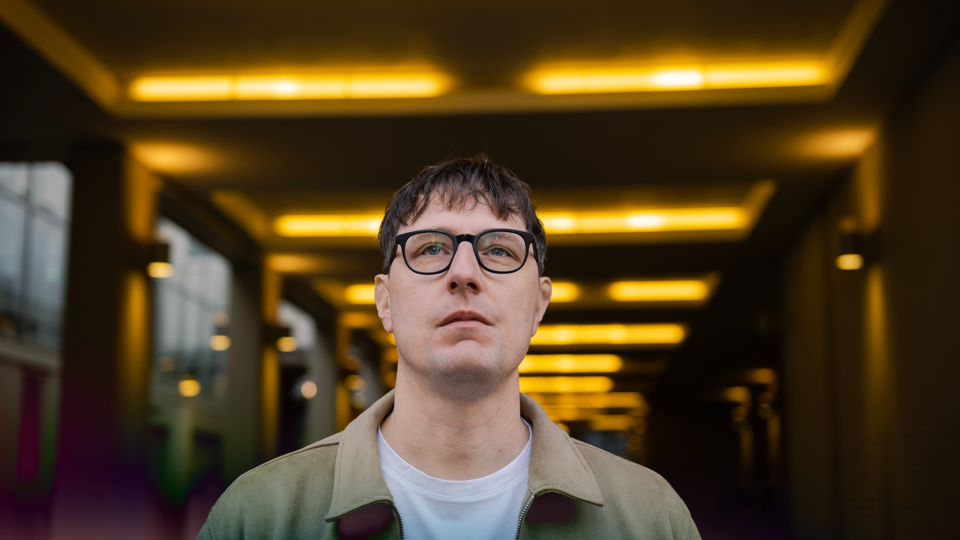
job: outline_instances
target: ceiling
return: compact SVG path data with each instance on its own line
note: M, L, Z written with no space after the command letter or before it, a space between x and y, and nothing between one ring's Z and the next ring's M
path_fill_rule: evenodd
M776 365L778 259L821 198L871 141L875 129L956 36L958 13L952 2L796 1L779 2L686 0L671 2L604 1L591 3L523 2L448 3L435 1L326 3L291 1L266 3L206 0L154 2L17 0L45 17L47 32L34 32L6 6L0 36L2 67L12 83L0 85L0 157L68 156L70 147L93 140L124 143L151 168L214 202L237 196L267 221L291 212L381 211L393 192L426 164L485 151L534 187L539 207L552 208L620 201L627 193L642 194L650 200L696 201L740 191L760 180L773 180L778 188L745 240L551 245L546 273L568 282L601 283L622 279L718 273L720 281L708 305L696 309L569 307L549 311L545 322L681 322L690 326L690 337L678 350L626 351L637 359L668 359L670 367L657 379L664 390L726 370ZM123 94L125 85L139 76L371 68L418 66L441 70L455 82L450 94L435 99L254 103L131 104ZM522 88L523 73L543 65L616 65L806 59L831 58L832 80L818 93L784 92L782 88L614 94L564 97L534 96ZM374 242L337 246L321 239L285 238L244 224L269 252L309 257L318 262L301 276L353 283L369 280L382 263ZM54 34L71 36L77 64L63 63L63 49L42 40ZM99 94L97 83L69 65L88 65L112 90Z

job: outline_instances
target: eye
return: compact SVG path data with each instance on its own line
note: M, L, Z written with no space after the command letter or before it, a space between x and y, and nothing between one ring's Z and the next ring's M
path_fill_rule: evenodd
M443 250L441 244L436 243L431 245L430 245L425 249L425 253L429 255L437 255L441 254Z

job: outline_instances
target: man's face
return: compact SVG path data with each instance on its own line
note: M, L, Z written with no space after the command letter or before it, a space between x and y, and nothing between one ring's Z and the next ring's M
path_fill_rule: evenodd
M460 243L450 268L444 273L433 275L416 274L407 267L398 249L388 276L379 274L376 279L376 297L379 314L387 331L395 333L402 369L443 392L482 393L513 375L527 350L549 301L551 290L550 278L540 278L531 245L527 261L519 271L508 274L496 274L485 271L479 265L469 242ZM501 228L526 229L517 215L505 221L498 220L483 203L461 209L448 209L432 201L425 212L413 223L401 228L397 233L426 229L441 229L454 234L476 234L486 229Z

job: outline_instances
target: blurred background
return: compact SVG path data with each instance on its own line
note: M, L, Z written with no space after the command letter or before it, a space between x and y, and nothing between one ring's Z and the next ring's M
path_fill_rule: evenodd
M548 234L547 274L555 280L554 299L521 367L521 386L571 435L658 471L684 498L705 539L915 539L950 537L960 496L960 413L955 390L960 364L960 102L960 3L948 1L879 0L500 2L306 2L0 0L0 538L193 539L222 490L251 467L337 432L395 384L397 350L375 316L371 282L383 262L374 237L389 196L428 163L485 152L529 183Z

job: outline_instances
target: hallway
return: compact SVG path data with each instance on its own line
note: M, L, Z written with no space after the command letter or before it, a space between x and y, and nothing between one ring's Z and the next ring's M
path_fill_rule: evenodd
M960 4L947 1L865 0L632 2L609 0L591 4L509 3L259 3L0 0L0 408L0 539L141 538L164 540L195 538L216 498L246 470L338 432L396 385L399 352L373 305L373 277L383 270L376 234L390 196L427 164L485 153L528 183L547 236L546 274L555 282L551 304L520 368L520 387L572 436L651 469L667 479L687 504L704 539L917 539L949 536L960 480L960 410L950 388L960 377L960 315Z

